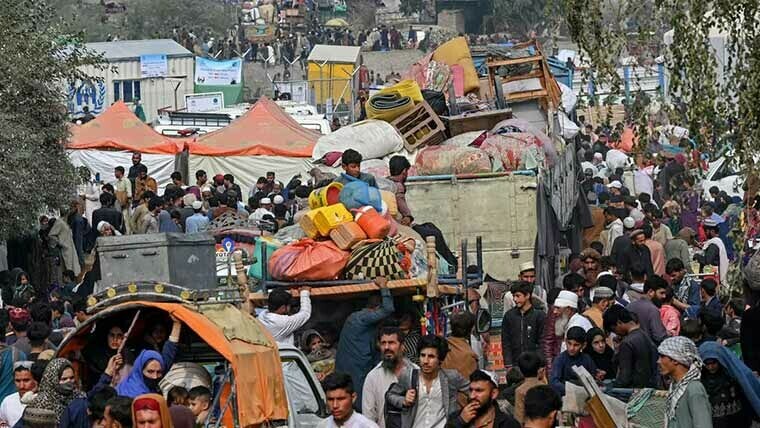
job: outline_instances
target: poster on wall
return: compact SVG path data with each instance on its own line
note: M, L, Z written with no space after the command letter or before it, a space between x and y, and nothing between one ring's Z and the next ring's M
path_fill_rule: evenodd
M106 102L107 91L104 82L100 81L78 81L69 84L67 100L68 112L74 117L79 116L84 114L84 107L88 108L90 113L97 115L101 113L104 109Z
M140 56L140 61L141 77L144 78L167 77L168 73L168 63L167 56L159 54L160 55L144 55Z
M196 57L195 64L195 83L198 85L237 85L241 83L242 79L242 60L238 59L219 61L200 57Z

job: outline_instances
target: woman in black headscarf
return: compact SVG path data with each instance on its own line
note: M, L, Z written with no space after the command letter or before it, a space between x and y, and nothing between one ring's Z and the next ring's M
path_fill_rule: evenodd
M607 343L607 338L605 332L599 328L592 328L587 333L587 344L584 352L590 356L598 369L605 372L604 380L611 380L615 378L617 369L613 361L614 352Z

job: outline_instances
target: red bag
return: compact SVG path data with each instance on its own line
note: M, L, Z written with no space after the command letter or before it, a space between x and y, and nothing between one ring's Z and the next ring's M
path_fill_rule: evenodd
M348 261L350 253L339 249L332 241L316 241L306 238L276 250L268 261L269 272L274 279L286 281L308 281L333 280L340 276Z

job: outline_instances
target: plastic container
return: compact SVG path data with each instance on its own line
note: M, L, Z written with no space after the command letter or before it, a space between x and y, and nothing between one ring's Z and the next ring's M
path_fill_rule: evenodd
M389 191L382 190L380 191L383 202L385 203L384 208L387 207L387 210L391 217L395 218L398 214L398 207L396 197L394 193Z
M356 210L355 222L357 223L370 239L382 239L389 235L391 226L390 221L382 217L373 207L367 206Z
M339 198L340 192L343 188L343 184L338 182L333 182L328 185L314 190L313 190L309 196L308 201L310 210L335 204L340 202Z
M325 236L329 236L330 231L341 224L351 221L353 221L353 215L347 210L343 204L336 204L320 208L316 210L317 212L314 218L317 229L320 235Z
M313 239L320 236L319 231L317 227L315 218L319 210L310 210L303 215L299 221L300 226L306 234L309 237Z
M269 237L259 237L255 239L254 253L255 261L249 268L248 276L261 280L262 279L262 263L264 262L264 258L262 255L262 246L265 246L266 250L266 258L269 259L276 250L282 247L282 244L276 239ZM268 273L266 280L270 280L273 278Z
M330 237L339 248L343 250L349 250L357 243L367 238L366 234L356 222L352 221L338 225L337 227L330 231Z

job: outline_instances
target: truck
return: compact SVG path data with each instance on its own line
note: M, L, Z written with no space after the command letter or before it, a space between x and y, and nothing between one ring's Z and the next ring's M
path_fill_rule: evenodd
M482 237L483 272L498 280L516 279L520 263L533 260L535 240L537 231L536 206L537 176L514 173L496 173L494 174L427 176L409 177L406 183L406 197L416 223L433 222L442 232L450 248L459 248L459 242L478 236ZM473 252L470 259L476 260Z

